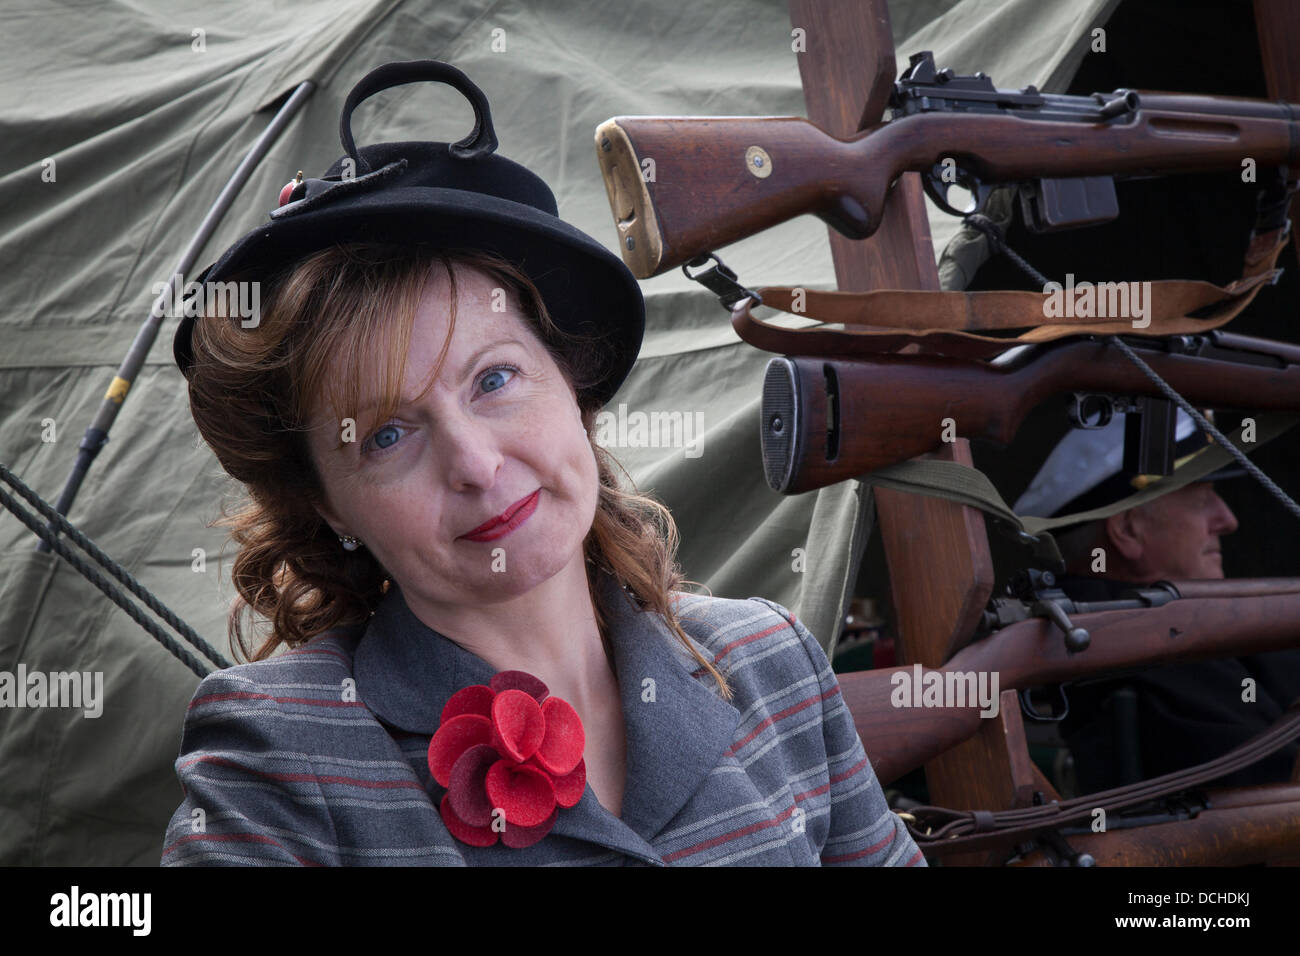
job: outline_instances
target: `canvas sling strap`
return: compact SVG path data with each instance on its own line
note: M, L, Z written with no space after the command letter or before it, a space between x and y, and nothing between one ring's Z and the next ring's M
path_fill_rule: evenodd
M762 287L756 291L763 304L820 324L793 329L756 318L751 311L754 301L746 295L730 303L733 326L744 341L764 350L793 355L876 355L912 345L958 358L987 359L1015 345L1044 343L1069 336L1090 334L1160 336L1203 333L1222 326L1242 311L1265 285L1275 282L1280 273L1275 262L1289 235L1290 223L1253 235L1246 249L1241 278L1223 287L1199 280L1159 280L1146 283L1099 283L1062 288L1059 292L1017 291L948 292L912 290L879 290L863 293L809 290L796 287ZM1015 335L1005 334L1016 329L1027 330ZM1074 308L1085 300L1088 308Z
M1089 819L1097 809L1103 809L1107 814L1146 803L1214 780L1252 764L1283 747L1300 736L1300 700L1296 700L1277 722L1230 752L1206 763L1127 786L1028 808L1000 811L966 811L927 806L914 808L901 815L919 848L926 852L960 852L1006 847L1054 829Z

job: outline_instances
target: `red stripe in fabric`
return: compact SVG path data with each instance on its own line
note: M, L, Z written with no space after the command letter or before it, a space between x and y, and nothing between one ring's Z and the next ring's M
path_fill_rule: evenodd
M869 764L869 758L865 757L852 767L838 775L831 777L830 782L832 784L840 782L854 775Z
M665 862L670 862L706 849L712 848L759 831L779 825L794 812L795 807L791 806L774 819L765 820L683 849L663 857Z
M793 799L797 802L801 801L813 796L826 792L830 789L830 784L828 783L811 790L794 795Z
M922 851L918 849L916 853L905 865L910 867L916 864L919 860L923 859L923 855Z
M778 631L783 629L787 626L783 623L772 626L768 628L732 642L724 646L714 657L714 663L735 649Z
M840 692L838 684L832 690L806 699L764 719L746 736L732 745L726 755L733 756L756 737L765 729L779 721L810 706L814 703L834 696Z
M301 782L334 783L379 789L406 788L424 791L423 787L417 782L394 779L384 780L365 780L335 775L322 776L313 774L305 774L273 773L256 769L221 757L204 755L182 764L180 769L185 769L196 763L209 763L233 768L271 780L283 782Z
M876 844L854 853L831 856L822 855L821 859L823 863L834 863L852 861L879 851L893 842L897 834L895 829L889 836Z
M848 770L831 778L827 783L816 788L795 795L793 799L797 802L828 791L832 784L838 783L854 775L868 764L868 760L864 758Z

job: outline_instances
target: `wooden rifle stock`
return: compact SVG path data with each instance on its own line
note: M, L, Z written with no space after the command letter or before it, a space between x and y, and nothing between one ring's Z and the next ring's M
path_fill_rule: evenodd
M1070 340L1048 347L1024 364L1003 366L938 357L882 355L878 358L826 359L805 357L777 358L769 363L764 381L761 434L764 466L770 486L793 495L833 484L934 450L947 435L1010 443L1028 412L1050 396L1073 392L1159 396L1163 393L1136 367L1106 340ZM1166 382L1196 405L1249 410L1300 410L1300 365L1290 364L1294 347L1241 336L1231 337L1244 355L1272 357L1272 363L1263 365L1143 348L1138 353Z
M1071 623L1091 632L1090 646L1081 652L1068 652L1061 631L1050 621L1040 618L1019 622L966 646L939 669L914 665L838 675L841 691L880 783L888 783L974 735L981 725L981 704L974 699L978 675L997 675L997 692L1059 683L1137 668L1191 660L1247 655L1300 646L1300 581L1291 578L1215 582L1216 597L1181 597L1159 607L1074 614ZM924 706L925 685L968 688L967 706ZM1188 593L1196 593L1204 582L1187 582Z
M1260 167L1300 166L1300 131L1290 104L1239 98L1168 94L1130 94L1137 108L1098 123L1035 117L1027 111L930 112L901 116L842 141L799 117L614 117L597 127L597 153L625 261L635 276L646 279L802 214L814 214L851 239L869 237L879 227L888 190L903 171L929 171L946 160L982 185L1043 179L1239 170L1248 158Z

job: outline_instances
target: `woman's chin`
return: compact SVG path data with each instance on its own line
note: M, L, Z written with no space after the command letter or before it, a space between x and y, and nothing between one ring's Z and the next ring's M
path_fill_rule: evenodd
M556 551L533 558L525 555L513 557L507 554L497 556L496 566L486 574L480 573L470 585L475 601L481 603L496 603L515 599L552 580L575 563L572 559L566 560L557 558ZM576 566L583 567L582 553L579 549Z

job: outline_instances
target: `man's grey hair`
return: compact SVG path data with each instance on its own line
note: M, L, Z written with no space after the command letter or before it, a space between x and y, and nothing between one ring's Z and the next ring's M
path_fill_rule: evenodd
M1085 575L1090 575L1094 548L1108 549L1111 543L1105 527L1107 519L1099 519L1072 526L1060 531L1054 531L1053 535L1066 565L1067 573ZM1148 500L1127 510L1129 512L1146 512L1158 507L1163 495Z

